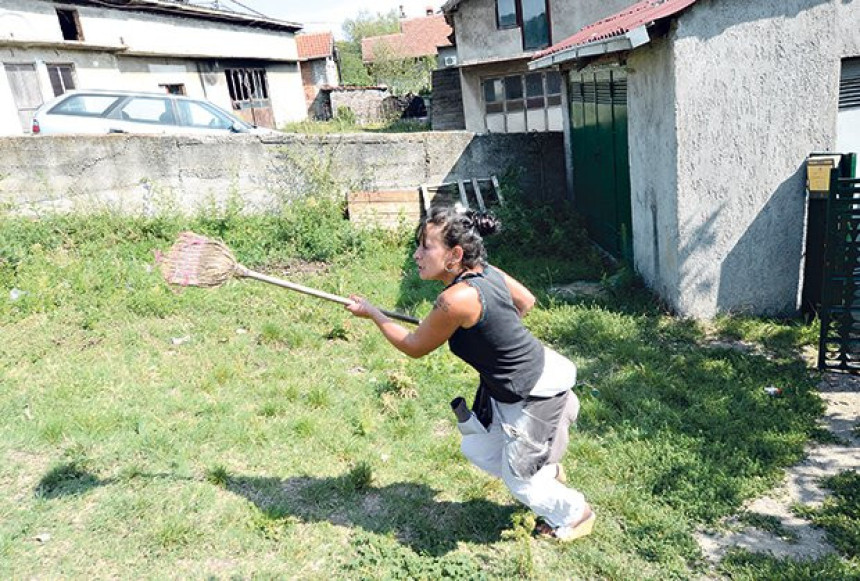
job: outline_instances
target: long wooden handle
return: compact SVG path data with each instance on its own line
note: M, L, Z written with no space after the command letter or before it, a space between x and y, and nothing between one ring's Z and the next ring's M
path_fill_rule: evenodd
M251 278L319 298L345 305L353 303L352 301L346 298L267 275L248 269L241 265L236 265L235 272L241 276ZM408 315L386 310L380 309L382 313L390 318L417 325L421 320Z

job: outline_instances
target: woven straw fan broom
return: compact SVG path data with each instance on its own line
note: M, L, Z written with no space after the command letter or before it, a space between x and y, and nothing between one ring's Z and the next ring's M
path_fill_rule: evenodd
M192 232L183 232L165 255L157 255L157 261L164 279L171 285L204 287L208 288L221 286L233 277L243 277L255 279L312 296L345 305L352 303L349 299L253 271L239 264L228 247L223 243ZM385 315L391 318L414 324L421 323L417 318L396 312L381 310Z

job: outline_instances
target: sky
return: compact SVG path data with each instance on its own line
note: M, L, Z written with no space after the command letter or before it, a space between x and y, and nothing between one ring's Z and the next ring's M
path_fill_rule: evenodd
M398 10L401 5L407 17L416 17L425 15L425 9L431 7L438 12L444 2L439 0L237 0L240 4L273 18L304 24L306 32L332 31L337 39L343 39L342 24L345 19L354 18L362 9L371 13L386 13L392 10ZM221 5L226 8L241 9L229 0L221 0ZM196 3L205 4L207 0L192 0Z

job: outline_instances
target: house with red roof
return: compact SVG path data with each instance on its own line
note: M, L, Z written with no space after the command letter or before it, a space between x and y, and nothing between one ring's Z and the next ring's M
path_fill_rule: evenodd
M443 14L434 14L432 8L428 8L425 16L414 18L404 18L400 20L400 32L392 34L364 38L361 43L362 59L365 64L373 64L376 59L393 57L408 58L436 57L439 51L439 47L447 47L452 45L450 38L451 30Z
M677 314L706 319L721 313L745 312L762 315L794 315L804 304L810 285L820 284L822 273L811 259L822 262L824 241L815 239L816 202L807 192L812 157L820 152L857 153L860 146L860 3L836 0L627 0L626 5L540 50L528 61L531 73L557 71L563 77L567 164L571 194L593 237L604 248L629 259L638 274ZM847 276L854 277L854 261Z
M331 117L331 110L327 94L320 90L324 88L338 87L340 83L339 62L334 38L331 32L300 34L296 36L296 40L303 87L308 110L308 116L317 119L327 119Z

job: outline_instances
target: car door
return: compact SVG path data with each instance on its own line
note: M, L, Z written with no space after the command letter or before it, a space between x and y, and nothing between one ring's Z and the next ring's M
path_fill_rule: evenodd
M114 133L150 133L161 134L168 133L173 134L179 132L177 118L172 99L168 97L152 96L129 96L109 113L110 125L110 131Z

